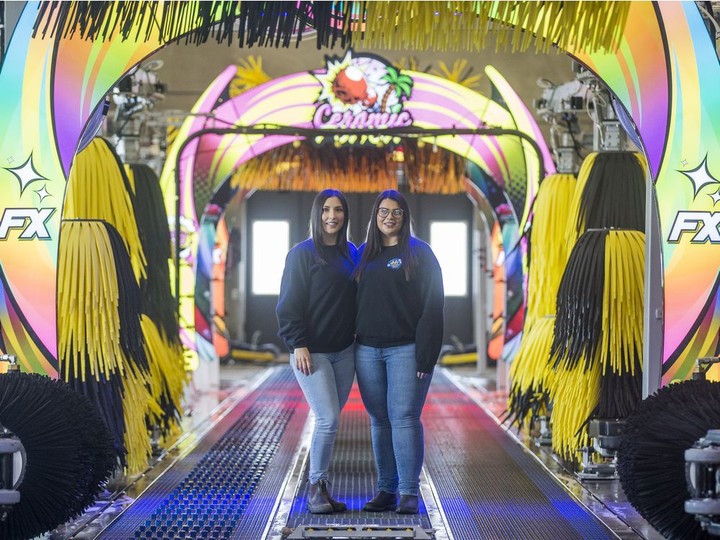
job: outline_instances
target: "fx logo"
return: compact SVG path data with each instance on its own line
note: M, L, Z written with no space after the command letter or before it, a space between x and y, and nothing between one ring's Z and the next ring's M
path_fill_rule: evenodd
M720 232L717 227L720 223L720 212L694 211L681 211L676 214L676 217L667 240L670 243L679 243L681 237L683 233L694 233L691 243L708 243L720 244Z
M56 210L55 208L43 208L39 209L31 208L6 208L3 213L0 219L0 240L6 240L11 229L17 229L22 230L18 238L22 240L30 240L36 238L42 240L50 240L51 237L46 225L47 222Z

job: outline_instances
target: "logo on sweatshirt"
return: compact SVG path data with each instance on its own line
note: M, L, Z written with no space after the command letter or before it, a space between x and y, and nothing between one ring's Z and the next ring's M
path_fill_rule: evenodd
M393 270L397 270L401 268L402 266L402 259L400 258L393 258L387 263L387 267Z

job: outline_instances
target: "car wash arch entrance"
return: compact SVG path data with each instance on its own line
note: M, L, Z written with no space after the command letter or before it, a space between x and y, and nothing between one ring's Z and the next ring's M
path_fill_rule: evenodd
M526 48L536 39L554 42L594 73L620 103L639 136L654 183L656 200L648 200L649 213L657 209L655 251L648 256L647 278L651 284L663 284L660 294L646 293L645 374L653 373L665 383L675 378L687 378L696 357L716 354L720 319L720 291L716 269L720 264L720 253L710 237L694 243L691 232L671 236L673 223L688 212L712 213L715 202L709 197L719 175L715 156L720 155L720 111L716 93L720 72L716 53L697 6L692 3L630 2L623 26L611 25L622 32L617 48L599 38L603 32L581 33L585 6L568 7L567 3L549 3L531 19L515 19L524 3L508 3L510 10L501 9L503 2L487 2L492 9L473 15L513 25L520 34L525 20L525 39L517 39ZM159 24L135 10L121 10L114 3L68 17L75 4L28 3L15 26L0 72L0 118L11 119L0 126L0 181L4 209L27 208L31 197L30 182L42 182L48 195L32 203L44 212L43 236L26 241L16 229L0 242L2 268L0 317L6 349L20 357L23 369L57 376L57 306L50 299L57 297L57 258L62 200L73 158L83 131L100 109L100 102L115 83L154 51L190 32L196 32L200 42L208 37L207 30L212 23L225 24L217 39L228 40L237 14L226 10L204 11L184 24ZM413 32L395 33L393 24L403 25L412 17L405 12L400 19L364 18L365 45L394 35L398 46L408 46ZM338 32L337 22L357 14L341 12L314 21L320 46L334 35L346 36L352 29L351 23ZM567 25L544 25L546 18L557 16L554 6L578 13ZM451 10L466 7L441 7L436 20L466 21ZM86 24L95 16L122 19L123 24ZM246 35L248 46L267 36L256 29ZM291 31L285 39L269 40L276 44L290 45ZM473 35L470 26L449 37ZM203 4L189 2L180 7L184 10ZM440 44L436 34L426 45ZM176 6L162 4L169 15ZM299 9L311 3L299 2Z
M266 188L269 180L247 173L247 163L283 146L304 144L323 145L339 150L350 147L356 156L379 146L418 160L420 155L408 151L419 144L452 152L459 156L469 188L488 200L503 230L510 289L504 292L506 324L502 326L505 354L510 357L519 343L523 314L523 254L519 231L523 230L538 183L547 169L554 171L553 163L538 126L515 93L499 72L490 67L486 70L505 106L461 85L426 73L400 70L377 56L347 51L343 57L328 57L325 69L284 76L232 97L228 94L237 68L229 66L210 86L180 129L160 180L167 197L168 215L179 215L182 221L197 223L199 233L193 266L197 276L195 287L175 281L182 298L196 298L180 308L185 322L195 315L195 347L201 359L212 361L221 338L213 329L214 311L206 299L216 296L206 291L211 280L198 274L210 266L200 259L212 251L205 243L214 241L210 228L217 218L204 219L207 203L215 217L236 191L220 188L229 181L244 192ZM378 183L369 169L355 185L343 185L341 179L314 187L376 193L390 187L404 189L394 178L387 184ZM470 286L463 302L448 296L449 324L469 323L473 311ZM271 310L273 298L259 300L248 291L246 307L258 319ZM422 186L423 178L405 178L408 193L433 193ZM439 193L456 193L448 174L448 182L434 189ZM289 168L286 153L277 167ZM347 73L354 77L356 86L349 85ZM307 190L309 179L296 184ZM274 334L271 325L265 325L264 332ZM485 334L473 340L487 342ZM176 229L176 241L180 242L180 230ZM185 263L177 256L177 267ZM207 193L217 193L209 201ZM467 191L462 182L459 192ZM340 98L335 93L340 85Z

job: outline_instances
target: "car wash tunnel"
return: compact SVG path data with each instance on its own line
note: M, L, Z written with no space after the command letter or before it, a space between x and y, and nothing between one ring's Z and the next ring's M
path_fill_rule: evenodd
M488 0L479 2L74 2L0 2L0 537L14 540L116 538L289 539L702 539L720 536L720 277L718 211L720 201L719 2L553 2Z
M353 391L343 414L335 451L331 483L334 497L349 504L346 512L324 515L310 514L305 507L308 488L306 465L312 418L291 371L285 366L265 369L219 417L197 445L178 454L179 461L157 478L146 491L101 534L99 538L282 538L368 538L617 538L616 534L549 474L544 465L498 425L497 421L454 383L452 374L436 373L425 411L426 461L422 476L422 507L417 515L400 515L392 511L374 513L361 511L364 503L375 495L375 478L368 419L357 390Z

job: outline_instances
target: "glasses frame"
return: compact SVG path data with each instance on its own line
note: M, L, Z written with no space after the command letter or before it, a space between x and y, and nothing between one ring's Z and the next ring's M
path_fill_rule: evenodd
M404 210L400 208L391 209L384 207L378 207L377 211L377 215L384 218L391 214L393 217L398 218L402 217L404 214Z

